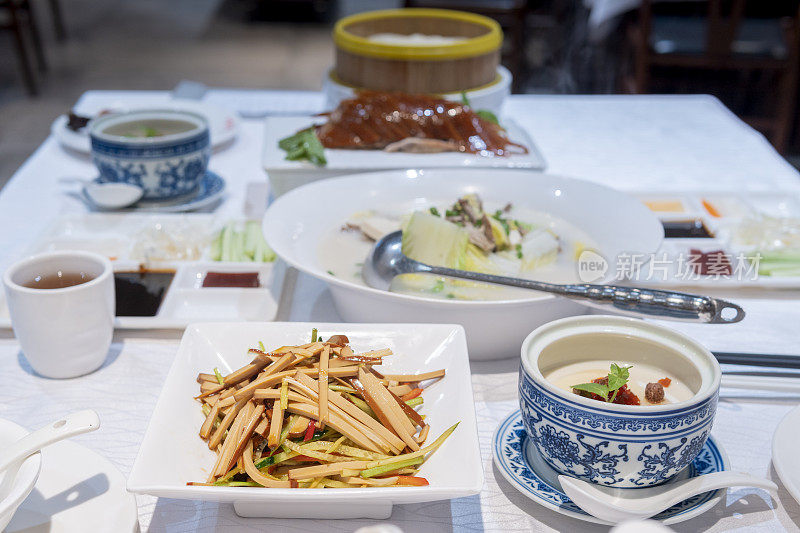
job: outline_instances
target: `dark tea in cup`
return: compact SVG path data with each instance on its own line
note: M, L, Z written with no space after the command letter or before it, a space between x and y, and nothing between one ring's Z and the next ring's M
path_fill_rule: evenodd
M59 270L53 273L39 274L36 275L30 280L21 284L27 288L42 289L59 289L82 284L92 280L95 277L85 272L80 271L74 272L69 272Z

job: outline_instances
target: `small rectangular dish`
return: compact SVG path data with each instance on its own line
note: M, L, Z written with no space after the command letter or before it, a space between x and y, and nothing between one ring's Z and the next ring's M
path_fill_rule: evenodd
M463 327L455 325L405 324L228 323L198 323L187 328L157 403L128 480L128 491L168 498L233 502L236 511L240 516L294 518L389 518L394 504L407 504L465 497L479 493L483 484L483 469L480 454L466 342ZM429 486L325 489L206 486L190 486L187 482L204 481L214 465L215 455L197 433L205 418L197 401L197 374L216 367L225 374L249 362L248 349L262 342L268 348L307 342L313 328L318 328L321 338L344 333L356 352L389 347L393 353L380 369L388 372L417 373L446 368L446 377L430 386L420 411L430 425L430 436L437 436L458 421L458 426L441 447L427 459L419 473L429 481Z
M89 213L62 216L55 219L43 233L31 243L24 255L63 250L89 251L110 257L114 270L118 304L114 327L126 329L182 329L192 322L230 320L271 320L275 318L285 267L275 262L216 261L212 256L212 239L229 221L207 214L191 214ZM218 286L204 281L209 273L222 274L222 284L237 275L249 277L250 285L246 287ZM0 293L0 328L10 328L11 324L4 297ZM119 305L121 300L126 300L126 309Z

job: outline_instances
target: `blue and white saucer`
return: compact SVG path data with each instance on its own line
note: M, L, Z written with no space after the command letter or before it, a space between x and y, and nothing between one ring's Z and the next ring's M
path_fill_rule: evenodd
M558 480L558 473L544 461L537 449L528 439L522 422L521 413L517 410L506 418L498 427L493 438L492 446L495 465L506 480L521 493L538 504L562 514L588 522L612 525L586 513L570 500L562 490ZM725 494L725 489L720 489L689 498L654 517L667 525L684 521L704 513L718 503ZM675 480L679 480L729 469L729 459L713 437L709 437L698 455L690 466L676 476Z
M199 185L197 190L192 195L173 202L167 202L141 201L130 207L125 209L127 211L138 211L161 212L167 213L174 212L184 212L197 210L212 204L221 198L225 191L226 183L222 177L212 171L207 170ZM100 178L96 178L94 182L99 182Z

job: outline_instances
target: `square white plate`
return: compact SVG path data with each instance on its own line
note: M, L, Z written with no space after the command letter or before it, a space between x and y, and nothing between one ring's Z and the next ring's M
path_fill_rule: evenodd
M190 325L186 330L158 401L128 481L128 491L170 498L233 502L237 513L243 516L294 518L389 518L393 504L416 503L470 496L481 492L483 477L464 328L456 325L406 324L325 324L293 323L203 323ZM430 486L339 489L277 489L267 488L186 486L187 481L205 481L216 456L197 435L204 418L198 403L193 398L198 392L196 377L199 372L208 372L215 367L227 373L249 362L247 350L262 341L268 348L307 342L315 326L325 338L333 334L346 334L356 352L388 347L394 352L379 369L396 373L418 373L445 368L447 377L427 388L420 412L431 425L429 443L454 423L460 422L458 428L424 464L419 474L430 481Z

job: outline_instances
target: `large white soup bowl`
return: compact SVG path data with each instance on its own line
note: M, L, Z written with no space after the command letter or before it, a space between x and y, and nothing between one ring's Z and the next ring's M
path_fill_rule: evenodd
M636 319L607 316L587 316L561 319L540 327L531 333L522 345L519 378L519 400L526 432L544 460L559 472L598 484L622 488L645 487L665 482L690 465L703 446L711 430L718 400L721 371L716 359L706 348L681 333ZM644 363L663 370L685 383L694 394L689 400L672 404L637 406L611 404L583 397L555 386L542 376L552 369L573 362L608 359L633 364Z
M521 170L493 169L433 169L387 171L323 180L295 189L277 199L264 216L263 227L266 240L282 259L298 269L327 283L337 310L343 319L350 322L403 322L458 323L465 327L471 360L515 357L524 338L533 328L557 318L585 313L587 306L549 294L531 291L529 296L519 299L476 301L434 299L368 288L360 279L332 276L320 256L320 244L357 212L369 210L400 215L427 208L432 205L449 205L465 194L476 193L488 204L503 206L509 202L521 210L544 213L572 224L587 233L610 265L606 277L598 282L609 281L616 273L614 259L623 254L650 254L656 252L663 238L663 228L654 215L639 201L613 189L586 181ZM366 258L352 257L353 265Z

